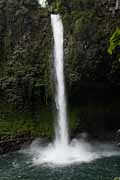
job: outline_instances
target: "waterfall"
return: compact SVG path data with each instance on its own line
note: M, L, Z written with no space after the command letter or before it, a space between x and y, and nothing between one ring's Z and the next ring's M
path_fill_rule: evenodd
M63 42L63 26L61 18L59 14L51 14L51 22L53 31L54 43L54 64L56 80L56 94L55 99L57 111L57 124L55 127L55 144L68 145L68 133L67 120L66 103L65 93L64 76L64 59Z
M63 24L61 18L59 14L51 14L51 22L53 31L54 43L54 58L55 80L56 92L55 99L57 111L57 122L55 128L55 138L54 142L46 144L44 147L42 143L41 143L36 140L31 146L31 150L30 151L33 155L33 160L34 164L46 164L65 165L73 163L88 162L98 158L100 158L104 156L110 156L114 154L117 155L118 151L111 149L110 152L106 151L105 152L104 145L102 145L103 149L103 150L99 151L101 145L97 144L93 148L89 143L85 142L83 138L79 139L74 139L69 142L69 138L67 120L67 111L65 93L64 72L64 61L63 40ZM45 0L40 0L38 1L42 3Z
M43 147L41 146L39 147L36 142L34 143L33 144L32 148L32 152L35 156L34 161L35 164L49 163L62 165L63 164L68 164L80 162L84 161L88 162L95 158L94 157L95 155L91 153L91 149L90 145L82 141L82 143L80 142L76 139L74 139L69 143L68 127L67 122L67 113L66 100L65 93L64 72L64 63L63 32L63 24L61 18L59 14L51 14L51 23L53 31L54 45L54 58L55 80L56 92L55 99L57 111L57 122L55 126L55 139L53 143L49 143L47 146Z

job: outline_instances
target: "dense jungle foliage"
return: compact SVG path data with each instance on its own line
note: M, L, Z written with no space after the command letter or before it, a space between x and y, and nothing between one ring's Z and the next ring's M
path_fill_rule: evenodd
M120 125L119 119L120 117L120 94L119 96L120 88L120 8L115 8L116 1L100 0L63 0L49 1L47 7L43 8L39 5L37 0L0 0L0 130L1 138L21 133L28 132L34 136L46 136L50 137L53 132L53 120L52 113L54 105L53 101L54 91L54 85L53 80L54 76L53 63L53 41L50 17L50 13L60 13L62 17L64 25L64 38L65 70L66 87L68 103L68 107L71 131L72 135L85 131L89 132L94 136L102 135L103 137L107 132L116 130Z

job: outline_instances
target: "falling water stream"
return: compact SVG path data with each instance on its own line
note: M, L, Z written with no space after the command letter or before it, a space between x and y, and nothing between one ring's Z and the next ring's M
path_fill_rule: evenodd
M55 144L61 144L61 146L67 146L68 144L68 132L67 121L66 104L65 91L64 74L64 67L63 62L64 58L63 43L63 26L62 21L59 14L57 15L52 14L51 17L51 22L53 30L54 42L54 64L56 80L56 95L55 99L57 111L58 111L57 118L57 125L55 128L55 132L56 136L55 140Z

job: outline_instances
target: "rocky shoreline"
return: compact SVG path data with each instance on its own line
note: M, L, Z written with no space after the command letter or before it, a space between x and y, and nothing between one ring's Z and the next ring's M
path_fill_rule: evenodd
M27 136L23 135L21 135L14 137L14 138L2 140L0 140L0 155L5 154L7 153L16 151L20 149L25 145L27 145L31 144L34 139L33 137L26 135Z

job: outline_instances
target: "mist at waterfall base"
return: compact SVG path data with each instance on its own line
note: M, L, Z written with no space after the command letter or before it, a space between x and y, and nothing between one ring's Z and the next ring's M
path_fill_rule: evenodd
M44 146L43 142L39 140L34 141L31 146L30 149L26 150L25 149L25 153L29 153L32 157L33 163L35 165L41 165L45 166L45 165L54 167L59 166L64 166L72 164L78 164L86 162L87 163L97 159L114 156L119 156L120 154L119 148L111 144L107 143L103 144L104 143L97 143L91 144L86 142L82 139L73 139L69 145L70 146L62 146L59 144L57 145L53 143L50 143Z
M60 17L60 15L57 15L51 14L51 22L53 31L54 43L54 66L55 70L56 88L56 94L55 99L57 111L57 115L56 119L57 123L55 127L55 140L51 143L44 145L41 140L37 140L33 142L28 152L32 155L33 159L33 163L36 165L46 164L48 165L63 166L75 163L88 162L92 161L99 158L113 156L118 155L120 154L119 150L115 146L108 144L101 144L97 143L93 145L88 144L90 143L85 142L83 138L79 139L73 139L69 144L69 138L67 122L67 117L65 92L64 77L64 62L63 56L64 58L63 47L63 26L62 21Z

